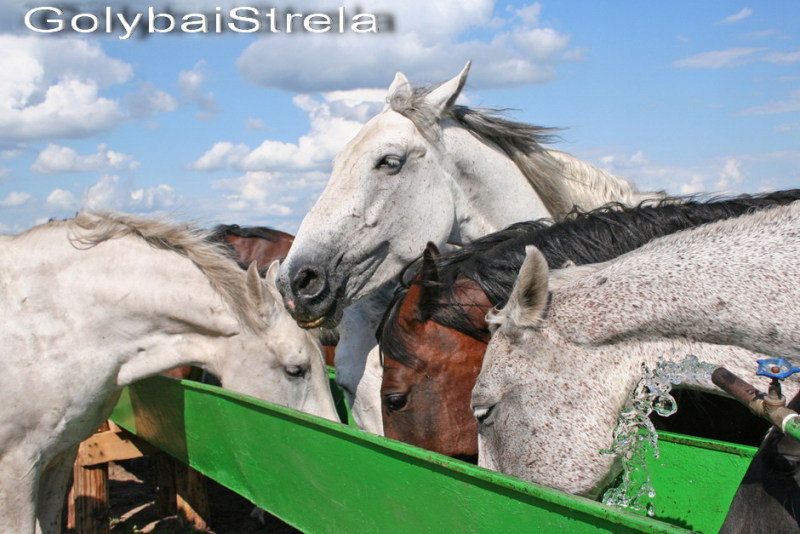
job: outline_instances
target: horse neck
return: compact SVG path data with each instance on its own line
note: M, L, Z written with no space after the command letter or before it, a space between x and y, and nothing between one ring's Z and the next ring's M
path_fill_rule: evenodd
M173 252L154 249L138 238L126 237L109 240L87 249L75 249L61 233L42 253L30 258L27 280L38 280L38 287L17 287L16 300L28 298L49 311L48 316L43 318L41 313L28 316L32 329L43 335L57 338L55 350L74 352L103 354L104 358L98 365L117 375L117 383L122 385L179 365L201 363L215 353L215 342L239 331L239 324L231 309L211 287L207 279L191 261ZM121 265L124 269L108 269L108 265ZM55 277L46 273L58 273Z
M483 142L462 127L454 124L446 124L443 131L444 152L454 166L453 184L456 201L456 224L450 242L457 244L466 243L520 221L548 217L550 213L519 167L499 149Z
M460 125L451 121L443 123L443 141L447 153L455 167L456 207L457 226L462 238L460 243L467 242L516 222L561 215L576 205L587 211L614 201L631 205L648 198L663 198L662 193L639 193L630 182L563 152L552 150L531 154L519 154L516 162L496 146L483 141Z
M800 249L796 228L800 217L800 204L711 224L656 240L614 262L608 267L566 286L554 296L550 316L560 331L575 342L595 345L616 342L624 339L683 338L712 343L733 344L762 354L800 358L800 349L796 341L800 336L799 310L800 292L796 280L800 274L796 262ZM754 276L763 283L754 283Z

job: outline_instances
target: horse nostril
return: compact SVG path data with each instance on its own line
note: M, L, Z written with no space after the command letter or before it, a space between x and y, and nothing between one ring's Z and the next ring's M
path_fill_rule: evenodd
M292 284L294 292L298 295L307 298L312 298L320 294L324 289L325 285L325 281L322 275L316 270L312 268L302 268L295 277Z

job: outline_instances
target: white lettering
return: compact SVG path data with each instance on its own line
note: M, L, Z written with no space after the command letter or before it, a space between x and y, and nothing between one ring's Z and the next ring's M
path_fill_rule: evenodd
M228 27L230 30L241 33L250 33L259 31L261 27L261 22L256 18L260 12L256 8L250 7L239 7L231 10L230 17L234 20L252 24L252 28L239 28L235 22L229 22ZM239 11L245 11L251 13L254 17L240 16Z
M99 21L97 16L87 13L81 13L74 16L71 21L71 26L73 30L79 33L90 33L94 32L98 29L99 25ZM90 27L86 28L82 28L79 21L83 19L91 20Z
M287 33L291 33L293 29L293 19L298 18L302 18L303 16L302 14L294 13L287 13L286 18L286 24L287 28L286 29Z
M276 15L276 10L273 6L265 16L269 22L270 26L270 33L280 33L280 29L276 28L276 20L275 13Z
M142 17L141 13L136 14L132 21L128 21L124 14L118 12L117 17L123 27L125 31L124 35L119 37L120 40L126 40L130 38L133 33L137 28L140 22Z
M191 14L184 15L181 20L183 21L180 28L185 33L208 33L208 21L205 15L198 13L189 13ZM196 26L196 28L192 28Z
M304 22L304 27L308 32L317 33L324 33L330 31L331 27L331 19L328 15L319 13L311 14L305 17ZM317 25L317 27L313 27L312 25Z
M31 20L34 14L44 11L49 11L56 15L63 15L63 11L61 9L54 7L40 7L29 10L24 17L24 23L27 28L38 33L52 33L62 31L64 28L64 21L60 19L45 19L44 22L49 23L56 23L56 27L40 28L33 25Z
M148 29L149 33L167 33L172 31L175 27L176 22L172 15L165 13L160 13L156 14L154 7L148 7ZM166 19L169 24L167 28L160 29L156 27L156 19Z
M376 18L374 14L358 14L353 17L352 30L358 33L377 33L377 22ZM370 25L364 29L359 28L362 25ZM358 20L362 18L369 19L365 21Z

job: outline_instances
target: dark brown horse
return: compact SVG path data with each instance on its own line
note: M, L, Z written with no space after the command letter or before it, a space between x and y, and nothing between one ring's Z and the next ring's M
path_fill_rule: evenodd
M294 240L293 235L267 227L243 227L235 225L220 225L215 228L211 239L226 245L234 251L237 262L245 269L255 260L259 269L264 269L276 259L283 260L286 256Z
M733 200L704 202L689 199L683 203L668 201L631 208L616 206L583 213L576 210L562 222L538 221L520 223L480 239L455 252L442 255L430 244L423 257L421 268L411 282L399 289L385 315L378 333L384 366L384 375L381 389L384 431L386 436L449 455L469 459L477 456L477 426L470 408L470 398L490 335L484 315L493 307L505 305L525 254L525 246L534 245L542 251L551 268L607 261L636 248L657 237L702 224L772 206L790 203L800 198L800 189L757 196L743 196ZM679 417L670 419L671 430L681 431ZM760 426L748 439L760 440L764 427ZM732 410L739 410L738 404L721 399ZM681 415L691 414L691 410L681 410Z

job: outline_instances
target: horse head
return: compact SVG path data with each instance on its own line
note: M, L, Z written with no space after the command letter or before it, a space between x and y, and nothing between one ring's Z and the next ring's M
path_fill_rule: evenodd
M450 240L456 220L456 189L453 180L457 170L441 141L442 120L457 98L467 79L469 63L459 75L430 91L414 91L404 74L398 73L388 90L386 109L369 121L335 158L330 181L315 205L303 220L293 247L281 268L278 284L290 314L304 327L333 326L339 322L343 308L367 294L396 275L430 239L440 246Z
M384 367L381 389L384 435L440 453L473 461L477 458L477 425L470 409L470 395L480 368L487 340L476 338L437 321L435 316L442 311L455 307L462 308L479 327L490 304L480 287L470 280L459 280L452 301L443 293L435 261L438 253L434 244L430 243L425 251L420 271L406 291L401 291L387 314L381 334L381 349Z

